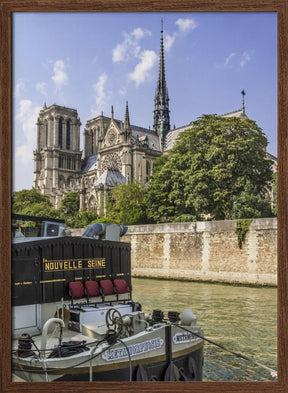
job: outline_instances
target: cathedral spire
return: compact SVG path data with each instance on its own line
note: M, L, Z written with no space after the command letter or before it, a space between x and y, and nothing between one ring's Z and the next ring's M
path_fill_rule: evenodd
M241 92L242 96L242 110L244 114L245 112L245 103L244 98L246 94L244 90L244 88Z
M163 19L161 19L161 30L160 47L159 66L159 70L157 86L156 92L154 100L154 123L153 127L154 131L159 135L161 143L162 151L164 148L164 144L165 138L167 134L170 129L169 102L168 90L166 84L165 72L164 55L163 29Z
M125 116L124 125L124 129L126 129L130 128L130 120L129 116L128 101L126 101L126 107Z
M123 131L124 131L125 141L128 142L131 138L131 130L130 121L128 105L128 101L126 101L126 106L125 115Z

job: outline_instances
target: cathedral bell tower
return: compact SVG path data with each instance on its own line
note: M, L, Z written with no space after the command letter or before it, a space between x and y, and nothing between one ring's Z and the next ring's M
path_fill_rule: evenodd
M76 177L81 168L80 133L80 127L81 123L76 110L64 107L54 104L49 107L45 104L39 115L37 123L37 146L34 152L34 176L33 187L38 190L43 194L49 195L55 207L59 207L57 204L57 195L62 195L59 190L64 186L68 185L72 179Z
M158 80L156 92L154 100L154 122L153 129L155 133L159 136L162 150L164 149L165 138L167 134L170 129L169 102L168 90L166 84L165 74L164 57L163 29L163 20L161 20L161 33L160 48L159 71Z

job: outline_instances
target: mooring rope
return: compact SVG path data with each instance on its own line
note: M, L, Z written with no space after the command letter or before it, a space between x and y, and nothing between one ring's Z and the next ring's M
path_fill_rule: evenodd
M79 366L88 362L89 362L108 350L116 344L113 344L105 348L100 352L91 357L89 357L83 361L79 362L79 363L68 366L60 369L58 368L51 368L49 369L49 373L58 373L58 372L63 370L64 371L75 367L79 367ZM33 369L35 370L29 370L25 369L26 372L34 374L42 374L46 372L39 369L39 370ZM19 369L13 365L12 366L12 370L15 371L24 371L20 369ZM22 367L20 363L19 366L21 366Z
M132 368L131 355L129 351L129 349L125 342L124 342L116 336L116 341L108 346L109 347L105 348L100 352L92 356L91 356L87 359L71 366L66 367L61 369L53 368L49 369L49 373L52 373L59 372L59 370L63 371L67 370L71 368L78 367L81 365L91 361L105 352L110 349L118 343L116 342L120 342L126 349L129 361L129 380L131 383L132 379ZM46 376L46 382L48 377L49 379L46 363L43 362L43 371L39 369L40 370L29 370L23 369L21 364L19 362L20 369L17 368L12 366L12 370L15 371L21 371L33 374L33 373L38 374L44 373ZM98 344L103 342L107 339L103 339L97 343L95 348L97 348ZM91 369L90 371L90 380L91 378Z
M129 360L129 381L132 382L132 368L131 355L128 347L125 342L118 338L117 337L117 341L119 341L125 348L127 352Z
M260 367L269 371L272 377L273 378L277 378L277 371L273 369L254 360L254 359L240 353L231 350L197 333L191 331L185 328L180 325L172 323L175 326L198 337L211 344L217 346L217 347L238 357L251 362Z

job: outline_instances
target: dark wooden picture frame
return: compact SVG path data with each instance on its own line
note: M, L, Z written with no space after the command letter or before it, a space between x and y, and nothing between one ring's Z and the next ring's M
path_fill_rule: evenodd
M130 0L79 0L75 1L59 0L39 0L34 2L27 0L1 0L0 4L1 16L1 88L0 103L1 109L0 150L0 240L1 262L0 284L1 316L1 388L2 392L23 392L28 390L38 392L46 391L77 392L110 392L114 391L135 392L153 391L158 392L261 392L288 392L288 317L287 313L288 295L288 189L288 122L288 0L167 0L163 2L156 0L144 0L137 2ZM155 383L147 382L115 382L41 383L28 383L11 382L11 293L10 288L11 266L11 182L12 100L12 12L97 12L175 12L179 11L210 12L277 12L278 24L278 332L278 380L274 382L174 382L161 382Z

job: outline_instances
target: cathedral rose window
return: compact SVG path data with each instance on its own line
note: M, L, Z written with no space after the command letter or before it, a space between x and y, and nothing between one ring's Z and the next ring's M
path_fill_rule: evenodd
M111 153L104 157L102 161L102 173L106 170L118 170L120 173L121 171L122 163L120 158L118 154L116 153ZM116 135L115 136L116 138Z
M117 137L115 132L113 129L109 131L108 137L108 141L110 144L114 144L116 141Z

